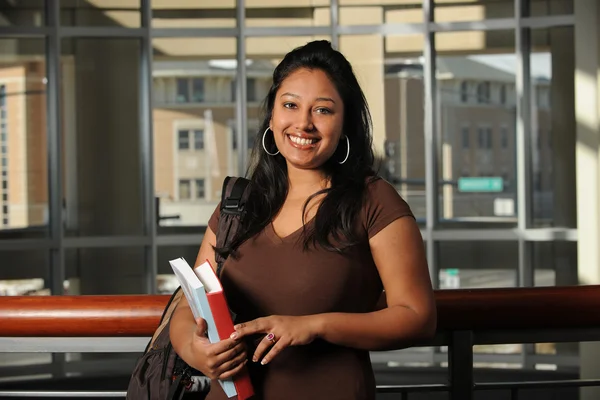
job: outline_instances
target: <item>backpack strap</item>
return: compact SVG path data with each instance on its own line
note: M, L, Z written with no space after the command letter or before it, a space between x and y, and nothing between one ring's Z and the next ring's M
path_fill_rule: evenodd
M218 228L216 235L216 247L226 247L231 243L241 226L241 222L245 215L246 211L245 207L250 193L250 180L238 177L226 177L223 183ZM216 273L219 278L226 258L218 254L215 254L215 259L217 263L217 269Z

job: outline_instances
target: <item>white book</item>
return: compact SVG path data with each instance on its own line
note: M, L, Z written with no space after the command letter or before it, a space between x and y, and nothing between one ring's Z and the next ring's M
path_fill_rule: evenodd
M197 275L196 270L191 267L184 258L177 258L169 262L177 278L189 304L195 319L203 318L207 324L208 338L211 343L215 343L220 341L220 339L208 300L205 287ZM218 380L226 395L230 398L237 394L233 379L229 378L224 380ZM206 262L196 267L197 269L206 264L211 268L210 263Z

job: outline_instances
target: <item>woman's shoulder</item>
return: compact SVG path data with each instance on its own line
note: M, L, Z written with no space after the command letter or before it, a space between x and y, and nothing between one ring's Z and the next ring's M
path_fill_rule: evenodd
M414 217L409 205L401 196L393 185L381 177L377 176L367 178L366 197L363 209L363 224L370 237L374 236L378 232L396 219L406 216Z

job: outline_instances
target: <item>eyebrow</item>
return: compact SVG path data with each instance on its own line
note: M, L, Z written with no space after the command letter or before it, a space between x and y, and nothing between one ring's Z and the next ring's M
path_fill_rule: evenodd
M281 97L288 96L300 99L302 97L298 95L288 92L284 93L279 97ZM332 98L326 97L319 97L315 100L320 101L326 101L331 102L335 104L335 102Z

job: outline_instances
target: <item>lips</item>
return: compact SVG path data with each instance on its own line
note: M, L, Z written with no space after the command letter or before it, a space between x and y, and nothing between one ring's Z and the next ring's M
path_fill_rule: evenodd
M292 135L286 135L290 141L290 142L294 147L302 149L306 149L314 147L314 145L321 139L315 138L303 137Z

